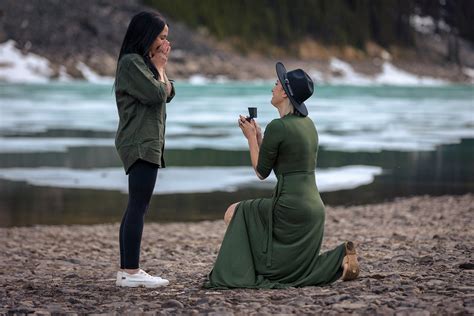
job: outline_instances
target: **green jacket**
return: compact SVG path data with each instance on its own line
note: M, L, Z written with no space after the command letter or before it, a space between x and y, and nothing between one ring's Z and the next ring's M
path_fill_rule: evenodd
M170 96L167 96L165 84L155 79L152 73L141 56L137 54L126 54L120 59L117 70L115 88L116 100L119 117L119 124L116 136L115 143L117 150L127 174L134 162L140 159L157 164L161 169L165 167L164 157L166 110L166 103L171 101L175 94L174 85Z

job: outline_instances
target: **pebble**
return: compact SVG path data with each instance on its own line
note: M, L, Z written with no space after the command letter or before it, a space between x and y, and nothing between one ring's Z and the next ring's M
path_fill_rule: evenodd
M459 268L467 270L473 270L474 268L474 263L462 263L464 264L460 264L459 267Z
M183 308L184 306L180 301L173 299L171 299L162 304L163 309L164 308Z

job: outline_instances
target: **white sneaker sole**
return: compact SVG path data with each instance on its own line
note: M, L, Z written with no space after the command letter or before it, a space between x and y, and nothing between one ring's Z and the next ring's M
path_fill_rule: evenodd
M153 284L134 283L118 283L117 281L116 285L120 287L130 287L134 288L136 287L155 288L164 287L170 284L168 283L170 282L164 282L160 284L155 283Z

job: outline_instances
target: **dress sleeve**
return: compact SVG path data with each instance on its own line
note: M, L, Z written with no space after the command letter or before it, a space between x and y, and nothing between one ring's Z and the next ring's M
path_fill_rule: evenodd
M134 58L127 58L124 62L124 64L119 75L119 85L124 92L129 94L137 99L142 103L146 105L161 104L166 100L166 85L158 81L153 77L153 73L149 70L144 61L140 61Z
M281 143L283 139L284 133L284 125L279 119L275 119L267 125L259 152L258 163L256 169L259 174L264 178L268 177L272 170L278 157L279 149Z

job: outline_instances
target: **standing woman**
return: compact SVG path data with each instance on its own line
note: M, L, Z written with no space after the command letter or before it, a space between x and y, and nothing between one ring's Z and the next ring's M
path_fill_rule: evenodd
M152 288L167 285L170 281L150 275L139 267L140 246L144 222L144 216L148 208L157 177L158 169L165 167L164 154L166 111L166 103L171 101L175 94L173 84L168 80L165 70L171 47L167 39L168 33L168 25L160 14L153 12L141 12L134 16L129 25L119 54L115 82L115 90L119 119L119 124L115 142L118 153L122 161L126 173L129 177L129 196L128 205L123 217L120 228L120 270L117 274L116 286L131 287L143 286Z

